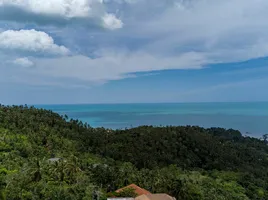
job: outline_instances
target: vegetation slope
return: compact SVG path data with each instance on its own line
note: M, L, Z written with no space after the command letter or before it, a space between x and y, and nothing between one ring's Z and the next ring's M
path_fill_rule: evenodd
M266 140L260 140L255 138L243 137L239 131L216 128L205 129L198 127L157 127L147 126L124 130L110 130L102 128L92 128L87 124L77 120L70 119L66 116L61 116L51 111L24 106L6 106L0 105L0 199L17 200L40 199L51 200L58 199L75 200L106 199L107 194L121 187L134 183L154 193L167 193L175 197L179 200L241 200L254 199L263 200L268 199L268 148Z

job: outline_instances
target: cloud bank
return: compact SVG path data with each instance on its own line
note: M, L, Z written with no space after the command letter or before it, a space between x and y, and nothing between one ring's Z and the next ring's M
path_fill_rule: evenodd
M97 26L101 26L108 29L117 29L122 27L123 23L115 15L111 13L107 13L103 4L101 0L39 0L0 0L0 16L2 20L11 20L19 22L33 22L42 25L47 25L51 24L56 25L79 24L88 25L93 24Z
M183 0L119 0L115 1L107 0L46 0L0 0L0 15L1 19L20 22L27 25L27 21L34 21L42 31L32 30L22 30L18 31L6 30L0 33L0 51L27 51L35 67L29 73L27 67L20 77L34 76L39 77L42 83L51 78L61 78L69 84L75 79L86 84L98 83L128 78L134 73L166 70L171 69L200 69L216 63L238 62L268 56L268 25L266 21L267 17L268 1L264 0ZM48 54L60 55L60 57L52 58L42 58L34 56L36 52L41 52ZM49 28L44 28L44 24L53 26L55 33L52 38ZM87 24L97 24L107 30L93 28ZM62 24L68 24L67 28L62 28ZM117 29L117 31L109 31L109 29ZM58 41L62 41L62 45L58 45ZM18 60L22 63L27 60ZM72 24L77 24L74 29Z

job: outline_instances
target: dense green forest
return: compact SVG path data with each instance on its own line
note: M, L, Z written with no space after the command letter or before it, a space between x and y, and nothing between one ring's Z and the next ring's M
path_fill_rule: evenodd
M107 194L121 187L134 183L154 193L167 193L175 197L179 200L263 200L268 199L268 148L267 141L243 136L238 131L215 128L206 129L198 127L157 127L147 126L123 130L110 130L102 128L92 128L88 124L62 116L47 110L24 106L5 106L1 105L0 113L0 199L15 200L25 199L64 200L80 200L100 199L106 199Z

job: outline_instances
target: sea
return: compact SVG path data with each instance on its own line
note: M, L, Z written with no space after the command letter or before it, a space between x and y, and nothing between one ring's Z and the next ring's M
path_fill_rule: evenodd
M128 104L94 104L60 105L35 105L35 107L48 109L58 113L61 115L66 115L70 118L77 119L87 123L93 127L103 127L113 129L122 129L135 127L144 125L163 126L173 125L175 126L184 125L201 126L206 128L213 127L220 127L228 129L232 128L241 131L242 134L252 137L260 137L263 135L268 133L268 102L242 102L238 103L234 102L230 103L223 102L225 103L160 103Z

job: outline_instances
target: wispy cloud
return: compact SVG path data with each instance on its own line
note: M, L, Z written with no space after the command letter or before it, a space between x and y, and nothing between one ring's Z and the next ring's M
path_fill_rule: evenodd
M14 64L17 65L24 67L32 67L34 64L32 61L25 57L23 58L18 58L11 62Z

